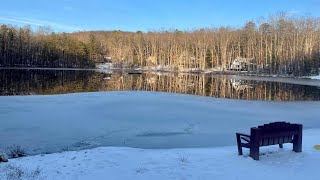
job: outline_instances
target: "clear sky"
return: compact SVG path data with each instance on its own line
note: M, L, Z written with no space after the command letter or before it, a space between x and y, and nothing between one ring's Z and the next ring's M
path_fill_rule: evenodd
M249 20L253 20L259 17L266 17L277 12L284 11L292 15L304 15L320 17L320 0L1 0L0 5L0 24L10 24L19 26L23 26L29 24L35 27L43 25L50 26L56 31L98 30L113 30L136 31L140 30L145 31L167 29L171 29L192 30L190 29L218 26L239 26Z

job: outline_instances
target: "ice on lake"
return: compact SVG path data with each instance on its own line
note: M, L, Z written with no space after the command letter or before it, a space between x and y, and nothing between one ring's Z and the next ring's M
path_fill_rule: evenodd
M213 147L235 145L235 132L248 132L250 127L273 121L286 121L303 123L305 129L320 128L320 122L317 118L320 114L320 102L274 102L238 100L233 100L168 93L128 91L121 92L107 92L83 93L60 95L28 96L0 96L0 137L1 141L0 148L4 149L9 146L16 144L26 147L30 154L58 152L65 150L73 150L104 146L120 146L161 149L166 148L207 147Z

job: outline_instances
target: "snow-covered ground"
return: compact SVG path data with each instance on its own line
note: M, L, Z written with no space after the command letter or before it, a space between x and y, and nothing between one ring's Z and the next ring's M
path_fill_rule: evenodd
M316 79L320 80L320 75L316 75L318 76L311 76L308 78L312 79Z
M29 154L49 153L67 150L75 150L105 146L121 146L156 149L171 148L185 148L230 146L235 144L235 132L248 132L250 127L273 121L286 121L303 123L305 129L320 128L320 102L268 102L221 99L188 95L150 92L101 92L43 96L20 96L0 97L0 151L5 149L9 146L16 144L26 148Z
M102 64L98 64L96 68L99 69L111 69L112 67L112 63L100 63Z
M260 76L255 76L237 75L221 75L224 77L229 79L240 80L245 80L258 81L275 82L293 84L300 85L315 86L320 87L320 81L317 79L309 77L298 78L282 77L278 77Z
M229 147L212 148L156 150L138 149L122 147L104 147L88 150L76 151L34 156L11 160L7 163L0 164L0 179L4 179L8 176L12 178L18 176L17 172L23 172L21 177L27 179L35 179L84 180L107 179L117 180L128 179L162 180L165 179L195 179L210 180L214 179L235 180L247 179L254 180L284 180L288 179L293 180L318 180L320 176L319 166L320 160L320 150L316 150L314 146L319 143L320 129L304 130L303 147L303 153L293 153L291 144L285 144L284 149L280 149L276 146L262 147L259 161L255 161L248 156L248 151L245 151L244 156L238 156L237 151L235 146Z

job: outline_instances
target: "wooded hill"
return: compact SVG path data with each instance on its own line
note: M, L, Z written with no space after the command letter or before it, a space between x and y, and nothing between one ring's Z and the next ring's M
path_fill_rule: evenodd
M44 35L34 33L27 29L18 29L1 26L0 47L1 65L31 64L40 66L63 67L84 67L91 66L93 62L102 62L111 59L116 66L121 67L165 66L177 70L185 68L228 70L236 58L242 58L252 59L249 63L255 67L254 73L275 74L301 76L313 74L318 74L320 57L320 19L312 17L289 17L284 14L272 16L268 20L249 21L240 28L229 27L209 28L190 31L181 31L177 30L167 31L145 32L102 31Z
M90 53L91 53L89 45L70 37L70 35L65 34L57 34L53 33L49 34L47 30L41 28L36 31L32 31L30 27L19 28L5 25L0 25L0 66L19 67L45 67L60 68L64 67L73 68L82 68L95 67L94 62L90 60Z

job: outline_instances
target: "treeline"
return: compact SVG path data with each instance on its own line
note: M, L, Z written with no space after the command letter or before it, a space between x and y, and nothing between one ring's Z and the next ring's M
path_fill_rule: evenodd
M19 28L5 25L0 25L0 66L19 67L40 67L63 68L83 68L94 67L94 63L90 59L91 50L89 45L72 38L67 34L62 34L48 33L48 29L41 28L37 31L32 31L30 27Z
M304 76L319 73L320 49L320 18L306 17L289 17L284 14L278 14L265 20L249 21L239 28L230 27L210 28L188 31L178 31L180 30L147 32L99 31L55 34L44 31L33 31L29 28L18 28L2 25L0 29L0 66L56 67L94 67L94 63L112 61L115 67L151 67L168 68L173 70L194 69L203 70L207 69L228 71L236 58L251 59L244 64L254 66L252 73L275 74L281 75Z
M177 69L182 68L190 68L228 70L235 59L239 57L253 59L252 63L256 68L256 72L270 74L282 74L300 76L313 74L317 74L319 70L320 48L320 22L319 18L307 17L289 17L284 14L278 14L266 20L260 20L256 22L250 21L240 28L224 27L203 29L191 31L179 31L139 32L134 33L117 31L109 32L83 32L71 34L72 36L85 43L89 43L94 44L95 49L98 53L95 58L97 60L106 57L112 58L113 61L122 66L132 67L137 66L141 67L146 66L166 66Z

